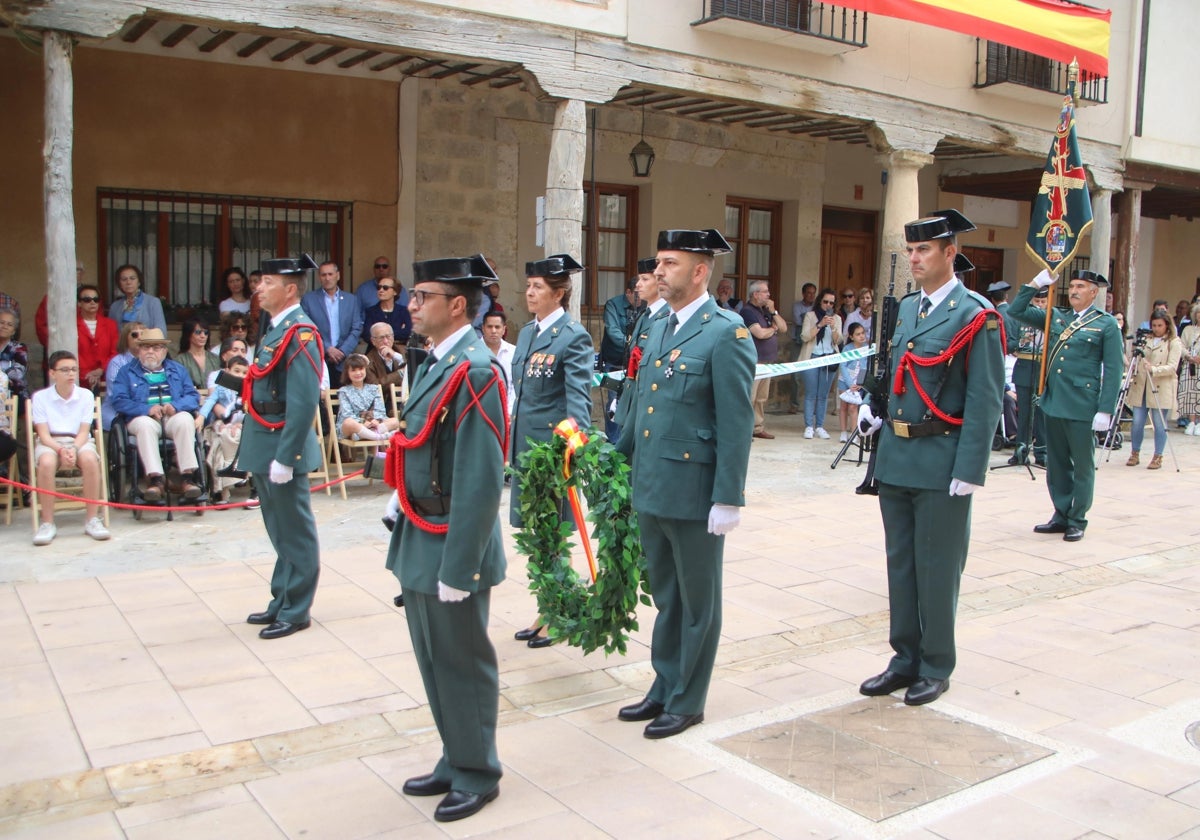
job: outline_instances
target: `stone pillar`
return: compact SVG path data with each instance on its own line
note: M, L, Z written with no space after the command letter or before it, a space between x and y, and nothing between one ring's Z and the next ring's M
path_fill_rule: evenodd
M398 157L398 185L397 190L395 262L393 269L397 281L405 285L411 284L411 265L416 259L417 196L418 178L417 164L419 158L418 129L420 113L420 95L422 84L433 84L418 77L407 77L398 86L397 96L399 119L397 143Z
M878 297L886 293L890 272L891 253L898 252L895 293L898 297L903 295L911 277L905 253L904 224L921 217L918 178L920 169L934 162L933 155L909 149L895 149L888 153L878 156L877 160L888 173L881 224L881 250L877 275L876 293Z
M1135 322L1130 307L1134 301L1137 293L1136 268L1140 230L1141 202L1142 189L1127 185L1118 203L1117 226L1117 252L1114 273L1114 311L1125 311L1127 324Z
M545 255L567 253L579 259L582 255L583 186L587 145L585 104L580 99L562 100L557 104L551 136L545 203ZM568 309L574 318L580 318L581 283L576 281L573 285Z
M1108 276L1111 250L1111 237L1112 189L1097 189L1091 193L1093 224L1091 229L1090 252L1090 269Z
M44 207L49 345L45 351L66 350L77 354L76 255L75 221L73 213L72 150L73 136L73 86L72 63L73 42L67 33L50 30L43 35L44 84Z

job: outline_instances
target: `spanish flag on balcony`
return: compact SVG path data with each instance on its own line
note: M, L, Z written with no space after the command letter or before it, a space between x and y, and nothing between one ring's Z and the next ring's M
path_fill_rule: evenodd
M1077 69L1073 64L1069 71L1068 92L1063 101L1059 119L1046 161L1037 196L1033 200L1026 248L1031 257L1057 277L1074 256L1081 238L1094 223L1086 175L1079 150L1074 119L1074 97Z
M901 18L982 38L1065 63L1077 60L1082 71L1107 77L1111 11L1091 8L1062 0L836 0L839 5L887 17Z

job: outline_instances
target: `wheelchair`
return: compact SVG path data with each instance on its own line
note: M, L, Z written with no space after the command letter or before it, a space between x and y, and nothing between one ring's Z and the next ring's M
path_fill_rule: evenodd
M167 508L167 521L173 521L173 511L168 509L176 505L201 506L209 503L210 478L208 474L204 449L200 434L195 437L195 453L199 467L197 473L202 495L192 500L183 497L182 478L176 462L174 441L165 435L160 438L159 449L165 475L165 492L162 500L150 501L143 496L142 481L145 472L141 463L134 436L128 432L126 417L117 416L105 438L108 472L109 500L142 506ZM144 511L139 508L132 510L134 520L141 520ZM196 516L203 516L204 510L194 511Z

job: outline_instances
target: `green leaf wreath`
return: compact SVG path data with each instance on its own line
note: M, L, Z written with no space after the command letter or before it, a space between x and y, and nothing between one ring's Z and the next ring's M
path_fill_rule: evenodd
M555 435L550 441L533 444L521 455L515 472L521 477L519 503L523 527L515 535L517 550L528 557L529 588L536 594L539 612L552 638L563 639L589 653L603 646L606 653L625 652L629 632L638 629L636 610L639 603L651 605L638 526L632 507L629 466L624 456L596 430L588 430L588 442L573 453L571 479L563 478L562 466L566 441ZM597 581L589 583L572 569L569 555L573 546L570 507L566 500L568 484L576 485L588 503L597 567Z

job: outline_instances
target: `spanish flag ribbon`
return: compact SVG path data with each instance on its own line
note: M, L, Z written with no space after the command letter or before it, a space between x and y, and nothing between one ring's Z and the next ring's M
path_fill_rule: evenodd
M563 478L570 480L572 455L589 441L585 432L580 430L575 420L570 417L558 423L553 433L564 439L566 443L563 460ZM572 512L586 554L592 583L596 581L597 571L596 562L587 529L587 525L579 499L578 488L568 483L567 494Z

